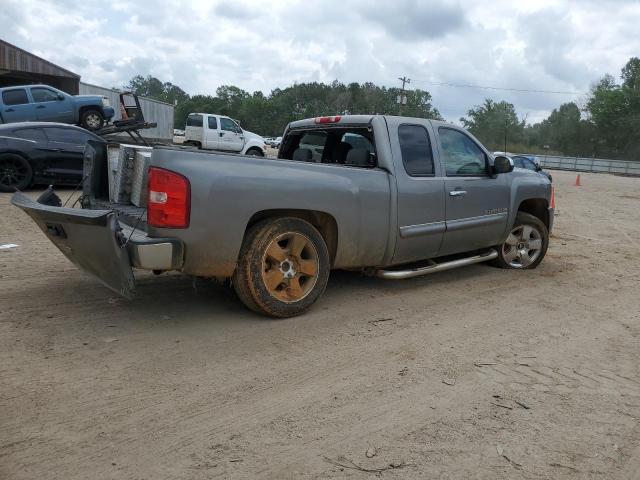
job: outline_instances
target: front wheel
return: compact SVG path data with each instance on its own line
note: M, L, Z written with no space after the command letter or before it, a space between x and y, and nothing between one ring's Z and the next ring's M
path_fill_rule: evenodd
M86 129L92 131L98 130L103 127L105 121L104 116L100 111L96 110L87 110L82 114L81 119L81 126Z
M256 148L250 148L246 153L246 155L263 157L264 155L264 154L260 149Z
M245 237L241 250L237 267L232 280L235 291L242 302L251 309L259 313L280 318L296 316L308 310L323 293L329 279L330 263L327 247L320 233L309 222L296 218L281 218L262 221L250 228Z
M33 171L31 166L25 158L19 155L13 154L4 154L0 156L0 192L14 192L20 190L25 190L31 183L33 179Z
M533 215L523 212L518 212L512 229L503 244L497 247L499 255L495 261L496 265L502 268L515 269L532 269L537 267L543 259L546 253L548 247L549 239L548 229L542 221Z

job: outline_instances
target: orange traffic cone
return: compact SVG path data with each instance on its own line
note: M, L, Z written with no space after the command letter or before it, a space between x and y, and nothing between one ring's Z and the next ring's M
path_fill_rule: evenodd
M576 178L575 185L576 186L581 186L581 176L579 173Z

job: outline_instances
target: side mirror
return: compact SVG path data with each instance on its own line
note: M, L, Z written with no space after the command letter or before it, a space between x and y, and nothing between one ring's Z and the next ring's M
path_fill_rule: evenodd
M508 157L499 155L494 158L493 170L495 174L509 173L513 171L514 165L512 159Z
M57 97L59 101L65 100L65 96L63 94L59 93L58 92Z
M542 167L540 165L536 164L535 165L535 171L538 172L542 171Z

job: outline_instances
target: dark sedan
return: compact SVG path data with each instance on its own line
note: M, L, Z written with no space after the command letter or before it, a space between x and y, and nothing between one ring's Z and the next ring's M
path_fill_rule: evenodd
M82 128L66 124L42 122L28 122L0 125L0 192L12 192L16 190L23 190L34 184L77 185L82 181L83 151L87 140L103 140L102 138Z

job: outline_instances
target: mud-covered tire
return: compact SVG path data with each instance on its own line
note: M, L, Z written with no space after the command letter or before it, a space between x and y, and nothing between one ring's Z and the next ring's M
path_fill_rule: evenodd
M537 267L541 262L546 254L548 248L549 238L548 230L545 224L538 218L533 215L523 212L518 212L513 226L504 242L502 244L495 247L498 252L498 256L493 262L497 267L508 269L532 269Z
M81 116L80 123L81 126L86 129L92 131L98 130L104 126L105 120L104 115L98 110L94 109L90 109L83 112Z
M276 219L269 219L259 222L247 231L239 256L238 263L232 279L233 287L241 301L249 308L258 313L277 318L291 317L302 314L310 308L324 292L329 278L330 264L328 251L322 235L309 223L301 219L288 217Z
M29 187L33 180L33 170L27 159L17 154L8 153L6 154L0 154L0 192L7 192L11 193L18 190L22 191Z

